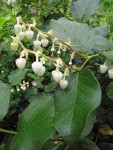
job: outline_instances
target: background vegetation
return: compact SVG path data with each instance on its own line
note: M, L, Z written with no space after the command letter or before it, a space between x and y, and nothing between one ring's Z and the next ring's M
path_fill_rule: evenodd
M89 12L81 16L77 15L76 2L83 0L74 1L64 0L31 0L23 0L21 1L17 1L14 6L8 4L4 2L0 1L0 54L0 101L0 150L39 150L37 149L46 150L87 150L112 150L113 148L113 81L109 79L108 74L101 74L99 68L100 64L103 64L107 59L107 63L112 69L113 61L113 0L102 0L100 4L98 0L88 6ZM32 56L30 57L24 70L17 69L15 62L19 55L21 48L16 52L11 50L11 46L12 40L11 36L15 36L14 30L14 26L16 23L16 17L20 15L25 22L32 23L32 18L34 17L39 29L46 32L51 29L54 31L54 35L65 42L69 36L72 46L73 47L82 53L89 56L94 56L95 54L99 54L99 56L93 58L86 64L83 58L78 56L73 59L74 68L76 63L80 68L84 63L84 69L79 72L81 73L73 73L68 77L69 85L68 89L62 91L57 84L53 80L51 76L51 71L55 69L54 65L47 60L46 66L47 70L43 77L39 77L34 74L30 68L31 64L36 59ZM27 48L31 49L33 48L32 43L25 38L23 42ZM68 50L65 56L61 56L64 61L68 64L70 52ZM29 86L25 91L20 88L20 84L25 82L29 84ZM52 55L50 51L51 43L45 49L45 55ZM97 11L93 12L92 11L95 5L97 5ZM84 4L80 3L80 6L84 8L86 0L84 0ZM75 21L81 24L74 24ZM35 81L36 86L32 85ZM78 98L74 98L76 94Z

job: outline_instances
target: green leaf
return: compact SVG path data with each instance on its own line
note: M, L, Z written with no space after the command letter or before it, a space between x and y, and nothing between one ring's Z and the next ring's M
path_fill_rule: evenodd
M19 119L19 131L17 135L14 138L11 145L11 149L14 150L39 150L42 145L51 137L54 132L53 124L54 110L55 112L54 103L53 97L49 96L45 94L41 95L38 94L38 95L33 98L36 100L31 101L30 105L27 108L20 116Z
M10 94L10 89L6 84L1 81L0 82L0 121L4 118L7 113L9 108Z
M0 27L2 27L6 21L5 17L0 17Z
M83 52L87 52L91 50L94 46L96 41L95 38L95 34L92 32L87 24L83 24L73 21L75 22L71 21L70 21L65 18L61 18L56 21L57 20L52 20L51 23L51 28L53 31L53 33L56 37L65 42L69 42L70 39L72 47L78 50L79 51Z
M95 34L96 35L100 35L104 37L105 37L109 34L110 30L110 26L106 25L102 25L104 26L100 26L92 29L92 30Z
M80 139L82 139L88 135L88 133L89 135L91 131L95 122L96 117L95 119L96 115L96 110L93 110L88 116L86 122L84 126L84 128L80 136Z
M37 95L38 91L39 90L35 87L30 87L26 90L25 95L26 99L31 98L29 97L33 96Z
M17 70L12 71L10 75L8 76L9 82L10 84L15 85L22 83L21 82L25 77L26 73L28 69L21 70L17 69Z
M87 131L84 133L83 133L86 129L86 125L89 126L89 124L87 123L91 117L92 112L99 106L101 99L101 90L99 85L93 74L90 70L86 69L83 70L79 72L81 73L73 73L69 78L69 85L67 89L65 90L61 90L59 87L56 91L55 94L56 110L55 123L54 123L56 130L60 133L62 137L66 138L68 140L75 140L80 138L84 138L88 133L88 131ZM94 115L93 113L93 118L95 118ZM91 126L92 128L92 123Z
M72 2L71 5L71 10L72 16L76 19L80 19L78 20L89 17L95 13L98 9L99 8L100 0L79 0L76 2Z
M113 82L109 83L109 85L107 87L107 96L111 99L113 99Z
M113 61L113 51L107 51L109 52L104 52L103 55L107 57L106 58L112 61Z
M78 144L79 150L99 150L99 149L95 143L94 142L87 138L86 137L83 141Z
M112 50L113 48L113 42L111 41L109 41L105 38L100 35L97 35L95 38L96 42L94 47L92 48L99 50L99 51Z

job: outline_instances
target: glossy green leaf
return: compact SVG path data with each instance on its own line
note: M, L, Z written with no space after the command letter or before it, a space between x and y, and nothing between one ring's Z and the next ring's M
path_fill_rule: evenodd
M66 90L62 90L59 88L56 90L55 94L56 110L55 123L54 123L56 130L60 133L62 137L67 138L65 139L70 140L82 138L88 134L88 129L86 130L87 127L89 127L89 129L92 128L92 124L91 123L91 127L89 126L90 124L89 119L91 119L91 116L94 110L99 106L101 99L101 90L99 85L93 74L90 70L86 69L83 70L79 72L81 73L73 73L69 78L69 85L67 89ZM95 115L93 113L93 124L95 120Z
M65 18L61 18L56 21L57 20L52 20L51 23L51 29L53 30L53 34L61 40L65 42L67 42L71 41L71 43L72 47L78 50L83 52L87 52L91 50L94 46L96 41L95 38L95 34L92 32L87 24L83 24L76 22L70 21Z
M72 2L71 5L71 11L72 15L75 19L79 19L80 21L80 19L89 17L97 11L99 7L100 1L101 0L79 0L76 2Z
M10 94L10 89L6 84L1 81L0 82L0 121L4 118L7 113L9 108Z
M27 70L28 69L21 70L17 69L17 70L12 71L10 75L8 76L9 82L10 84L15 85L22 83L21 82L25 77Z
M36 99L34 100L33 100L24 112L20 115L19 120L19 131L17 135L13 138L11 146L11 150L39 150L42 145L47 141L54 132L53 124L54 110L55 110L54 106L54 102L52 97L45 94L46 95L42 94L44 95L38 95L34 97Z

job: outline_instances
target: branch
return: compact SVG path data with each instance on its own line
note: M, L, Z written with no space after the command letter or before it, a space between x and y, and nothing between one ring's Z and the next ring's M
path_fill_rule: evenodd
M26 48L25 47L19 39L18 40L18 41L24 52L30 53L36 55L37 55L37 52L34 51ZM44 57L44 58L53 62L57 62L57 61L59 58L58 57L52 58L43 54L44 53L39 53L40 56ZM62 65L70 70L74 70L72 71L76 70L75 71L79 70L77 67L75 68L72 67L67 65L66 63L62 61Z
M66 46L73 52L74 52L78 55L84 58L86 58L86 55L79 52L73 48L65 42L64 42L56 37L46 32L44 32L35 27L32 27L38 32L40 32L52 38L52 39L56 39L61 43Z

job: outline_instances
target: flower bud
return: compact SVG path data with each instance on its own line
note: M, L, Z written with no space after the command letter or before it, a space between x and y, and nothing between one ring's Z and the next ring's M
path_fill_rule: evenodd
M12 42L11 45L11 50L16 51L18 50L18 43L16 42Z
M17 88L17 92L21 91L20 90L20 88Z
M48 43L48 40L46 39L42 39L41 42L43 47L47 47Z
M61 53L60 49L59 51L58 49L57 54L60 55Z
M38 76L43 76L45 72L45 70L46 70L44 66L42 66L41 70L38 74Z
M23 40L25 36L25 33L21 31L18 35L20 40Z
M69 65L72 65L72 61L71 62L70 60Z
M102 74L106 73L107 69L108 71L108 66L104 64L102 65L100 65L100 71Z
M17 34L21 32L22 30L22 26L20 24L16 24L15 26L14 24L15 33Z
M65 89L68 85L68 81L64 79L63 78L60 82L60 85L61 89Z
M63 76L63 74L59 71L55 70L53 71L52 72L52 76L53 78L57 83L61 81Z
M37 40L33 42L34 46L34 48L38 49L36 48L40 48L41 45L41 41L39 41Z
M31 82L32 86L35 86L33 87L37 86L37 82L36 81L33 81Z
M32 68L34 73L37 74L40 72L43 66L44 65L40 62L33 62L32 64Z
M110 69L108 72L109 78L112 79L113 79L113 69Z
M25 33L26 37L30 40L33 38L34 32L32 31L26 31Z
M11 89L11 93L15 92L14 91L14 89Z
M22 68L23 70L26 64L26 59L24 58L19 58L16 60L16 64L18 68L22 70Z

